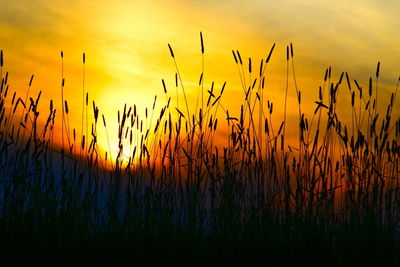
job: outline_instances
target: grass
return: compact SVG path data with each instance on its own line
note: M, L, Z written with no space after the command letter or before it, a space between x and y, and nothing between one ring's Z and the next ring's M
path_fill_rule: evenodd
M198 99L195 110L190 110L173 48L168 45L175 69L176 92L171 93L162 79L164 96L155 97L153 106L140 115L135 105L122 107L118 112L118 155L111 159L111 148L105 153L97 145L97 132L104 131L108 135L106 119L92 100L93 116L89 121L89 98L85 88L85 53L83 60L82 111L69 110L63 94L65 77L62 70L61 95L62 147L57 147L54 140L57 111L51 100L45 124L39 123L40 95L22 99L14 92L10 98L7 72L3 74L3 52L1 52L0 127L0 252L10 264L29 263L40 260L50 264L150 263L191 265L239 263L249 264L261 261L266 265L312 264L329 265L373 263L399 265L399 154L400 119L393 115L399 82L384 112L378 109L379 62L374 80L370 78L368 92L344 72L336 82L331 76L331 68L327 68L312 117L302 113L301 90L297 87L293 46L287 46L287 79L285 91L285 104L288 94L290 78L294 81L298 105L298 139L296 147L287 144L287 116L275 129L273 106L265 91L265 75L276 44L261 62L258 75L250 58L246 67L238 50L233 52L244 95L240 111L229 111L222 103L226 82L219 89L213 82L210 90L204 87L204 42L201 34L202 71L198 86ZM347 90L352 121L341 118L338 112L339 90ZM70 129L68 112L81 113L82 121L79 141L75 129ZM227 131L225 146L214 142L218 131ZM183 109L178 100L179 89L185 101Z

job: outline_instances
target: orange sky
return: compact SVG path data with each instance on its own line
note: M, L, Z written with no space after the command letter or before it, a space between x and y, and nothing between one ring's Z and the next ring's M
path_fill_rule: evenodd
M293 42L295 47L296 72L306 108L312 110L326 67L332 66L335 78L344 70L366 87L369 76L374 76L377 60L381 61L382 91L393 91L399 74L400 56L398 49L400 32L399 1L378 1L366 0L348 1L318 0L302 1L288 0L276 1L254 0L245 1L231 0L210 1L176 0L153 1L105 0L92 1L76 0L15 0L1 3L2 14L0 18L0 48L5 52L5 70L9 71L11 89L25 95L31 74L35 74L32 90L33 96L40 90L44 90L42 104L47 110L49 99L54 99L60 106L60 50L65 52L65 95L69 103L71 124L79 126L81 117L82 52L86 52L86 87L111 126L116 126L118 108L122 108L124 103L137 104L143 110L145 106L151 106L154 94L162 94L161 79L165 79L168 87L173 89L175 69L168 50L167 42L173 47L187 91L189 99L193 99L198 91L189 89L198 81L201 70L199 32L203 31L205 43L205 84L210 85L214 80L218 89L227 80L226 94L221 103L235 111L242 102L234 101L243 95L231 50L238 49L244 58L252 57L257 69L260 59L266 56L272 44L276 42L277 46L269 67L267 94L275 103L276 116L281 116L285 79L286 61L285 56L287 43ZM289 95L289 106L295 105L292 83ZM114 141L118 131L110 130L110 138ZM297 107L289 111L289 116L297 114Z

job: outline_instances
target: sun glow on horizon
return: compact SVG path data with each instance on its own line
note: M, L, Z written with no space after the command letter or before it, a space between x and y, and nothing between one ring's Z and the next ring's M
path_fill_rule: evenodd
M5 56L5 71L9 71L11 92L15 91L22 96L26 94L28 77L35 74L30 94L33 98L42 90L41 114L46 114L51 98L61 115L61 68L63 67L65 82L64 92L70 111L68 115L70 135L75 128L77 136L81 136L82 110L82 86L90 96L85 118L93 119L92 102L99 108L98 129L99 135L98 140L101 150L118 153L118 130L117 113L126 104L130 106L137 105L138 113L143 114L146 107L151 108L155 94L158 98L158 108L166 101L160 79L164 79L171 98L175 97L175 66L167 46L171 43L182 78L190 111L194 111L197 99L199 78L202 72L202 56L200 50L199 32L203 31L205 48L203 81L206 94L214 81L216 93L226 81L227 89L221 101L222 105L238 116L244 94L238 70L232 57L231 49L240 50L246 70L249 56L253 63L253 76L245 75L247 87L257 75L260 60L266 57L273 43L277 44L266 74L266 97L274 103L277 116L283 118L283 97L285 90L286 68L286 46L293 41L295 49L296 79L302 92L303 110L310 115L314 111L319 87L323 82L324 71L329 66L333 66L333 76L337 79L342 71L348 71L352 78L368 81L369 75L373 75L377 60L382 62L381 89L387 92L392 92L400 61L396 56L400 24L393 10L400 8L400 4L392 0L385 6L378 5L376 1L355 1L350 4L344 1L337 1L333 4L317 1L302 2L286 0L281 3L254 0L244 4L239 1L182 1L178 0L160 1L104 1L91 2L79 0L70 1L22 0L24 1L3 3L4 16L0 19L0 40ZM297 117L296 97L292 78L290 78L288 121L296 123ZM107 120L109 145L101 120L103 113ZM178 85L180 107L184 112L183 91ZM86 52L85 77L83 73L82 52ZM218 113L221 118L219 126L226 115L221 108ZM59 133L61 127L59 118L54 128ZM91 125L83 127L90 138ZM60 51L64 51L63 66L61 66ZM343 96L344 105L349 104L349 97ZM60 144L59 134L56 134L55 142ZM277 119L275 127L280 127Z

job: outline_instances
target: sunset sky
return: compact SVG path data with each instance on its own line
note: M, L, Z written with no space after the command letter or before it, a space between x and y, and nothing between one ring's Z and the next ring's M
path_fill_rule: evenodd
M305 1L285 0L277 1L255 0L244 1L232 0L210 1L179 0L145 1L117 0L112 1L56 0L15 0L1 2L0 31L0 46L5 56L5 70L10 72L10 90L25 94L30 76L35 74L32 90L33 95L43 89L43 108L48 108L48 101L52 98L60 105L60 89L61 69L60 50L64 51L66 84L65 89L71 112L70 120L79 125L80 119L82 80L82 53L86 52L86 88L109 121L116 121L116 112L124 103L137 104L143 108L152 104L154 94L163 94L161 79L165 79L168 87L173 88L175 68L167 47L168 42L172 45L190 100L196 95L196 90L190 90L190 86L198 82L201 71L201 60L199 32L203 32L205 44L205 85L215 82L218 89L227 80L226 95L222 102L234 109L241 103L234 101L242 91L239 85L239 77L231 53L232 49L239 50L244 58L252 57L256 70L261 59L266 57L273 43L277 44L269 70L268 96L276 102L279 115L285 85L286 57L286 45L293 42L295 50L296 72L300 88L307 103L313 103L318 93L326 67L332 66L334 77L339 76L342 71L348 71L351 77L366 86L369 77L374 75L377 61L381 62L382 90L393 91L400 72L400 22L399 18L400 2L395 0L382 1L364 0L351 1L337 0L313 0ZM290 101L294 101L294 89L290 88Z

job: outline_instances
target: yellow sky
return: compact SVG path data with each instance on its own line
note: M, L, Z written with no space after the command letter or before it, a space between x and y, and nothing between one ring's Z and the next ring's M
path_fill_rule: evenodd
M142 107L151 105L154 95L162 93L161 79L165 79L168 87L173 87L175 69L168 50L167 43L172 45L185 83L188 87L188 93L190 100L197 94L196 90L190 91L190 84L197 83L201 70L199 32L203 31L205 42L205 82L208 86L214 80L219 87L227 80L226 96L223 100L224 105L236 109L241 102L234 101L242 91L239 85L239 78L231 53L232 48L240 50L243 58L252 57L257 69L260 59L266 56L273 43L278 43L269 68L269 81L268 94L276 103L277 114L281 113L284 88L286 45L293 41L295 48L296 72L304 101L312 104L317 96L317 88L321 84L326 66L333 66L333 72L336 77L344 70L365 85L368 77L374 75L377 60L381 61L383 90L392 90L399 74L400 60L399 46L400 40L399 1L386 1L360 0L354 1L334 0L283 0L279 1L251 0L247 1L231 0L210 1L176 0L153 1L109 0L86 1L82 0L16 0L1 2L0 31L0 48L5 52L5 69L10 72L11 89L24 95L31 74L35 74L32 93L44 90L42 104L47 109L49 99L55 99L60 106L60 50L64 51L65 59L66 98L69 102L71 112L70 121L79 125L80 119L82 72L82 51L87 54L86 75L86 88L109 121L116 121L116 111L126 103L131 104L135 103ZM289 101L294 103L292 90ZM110 135L116 136L116 131Z

